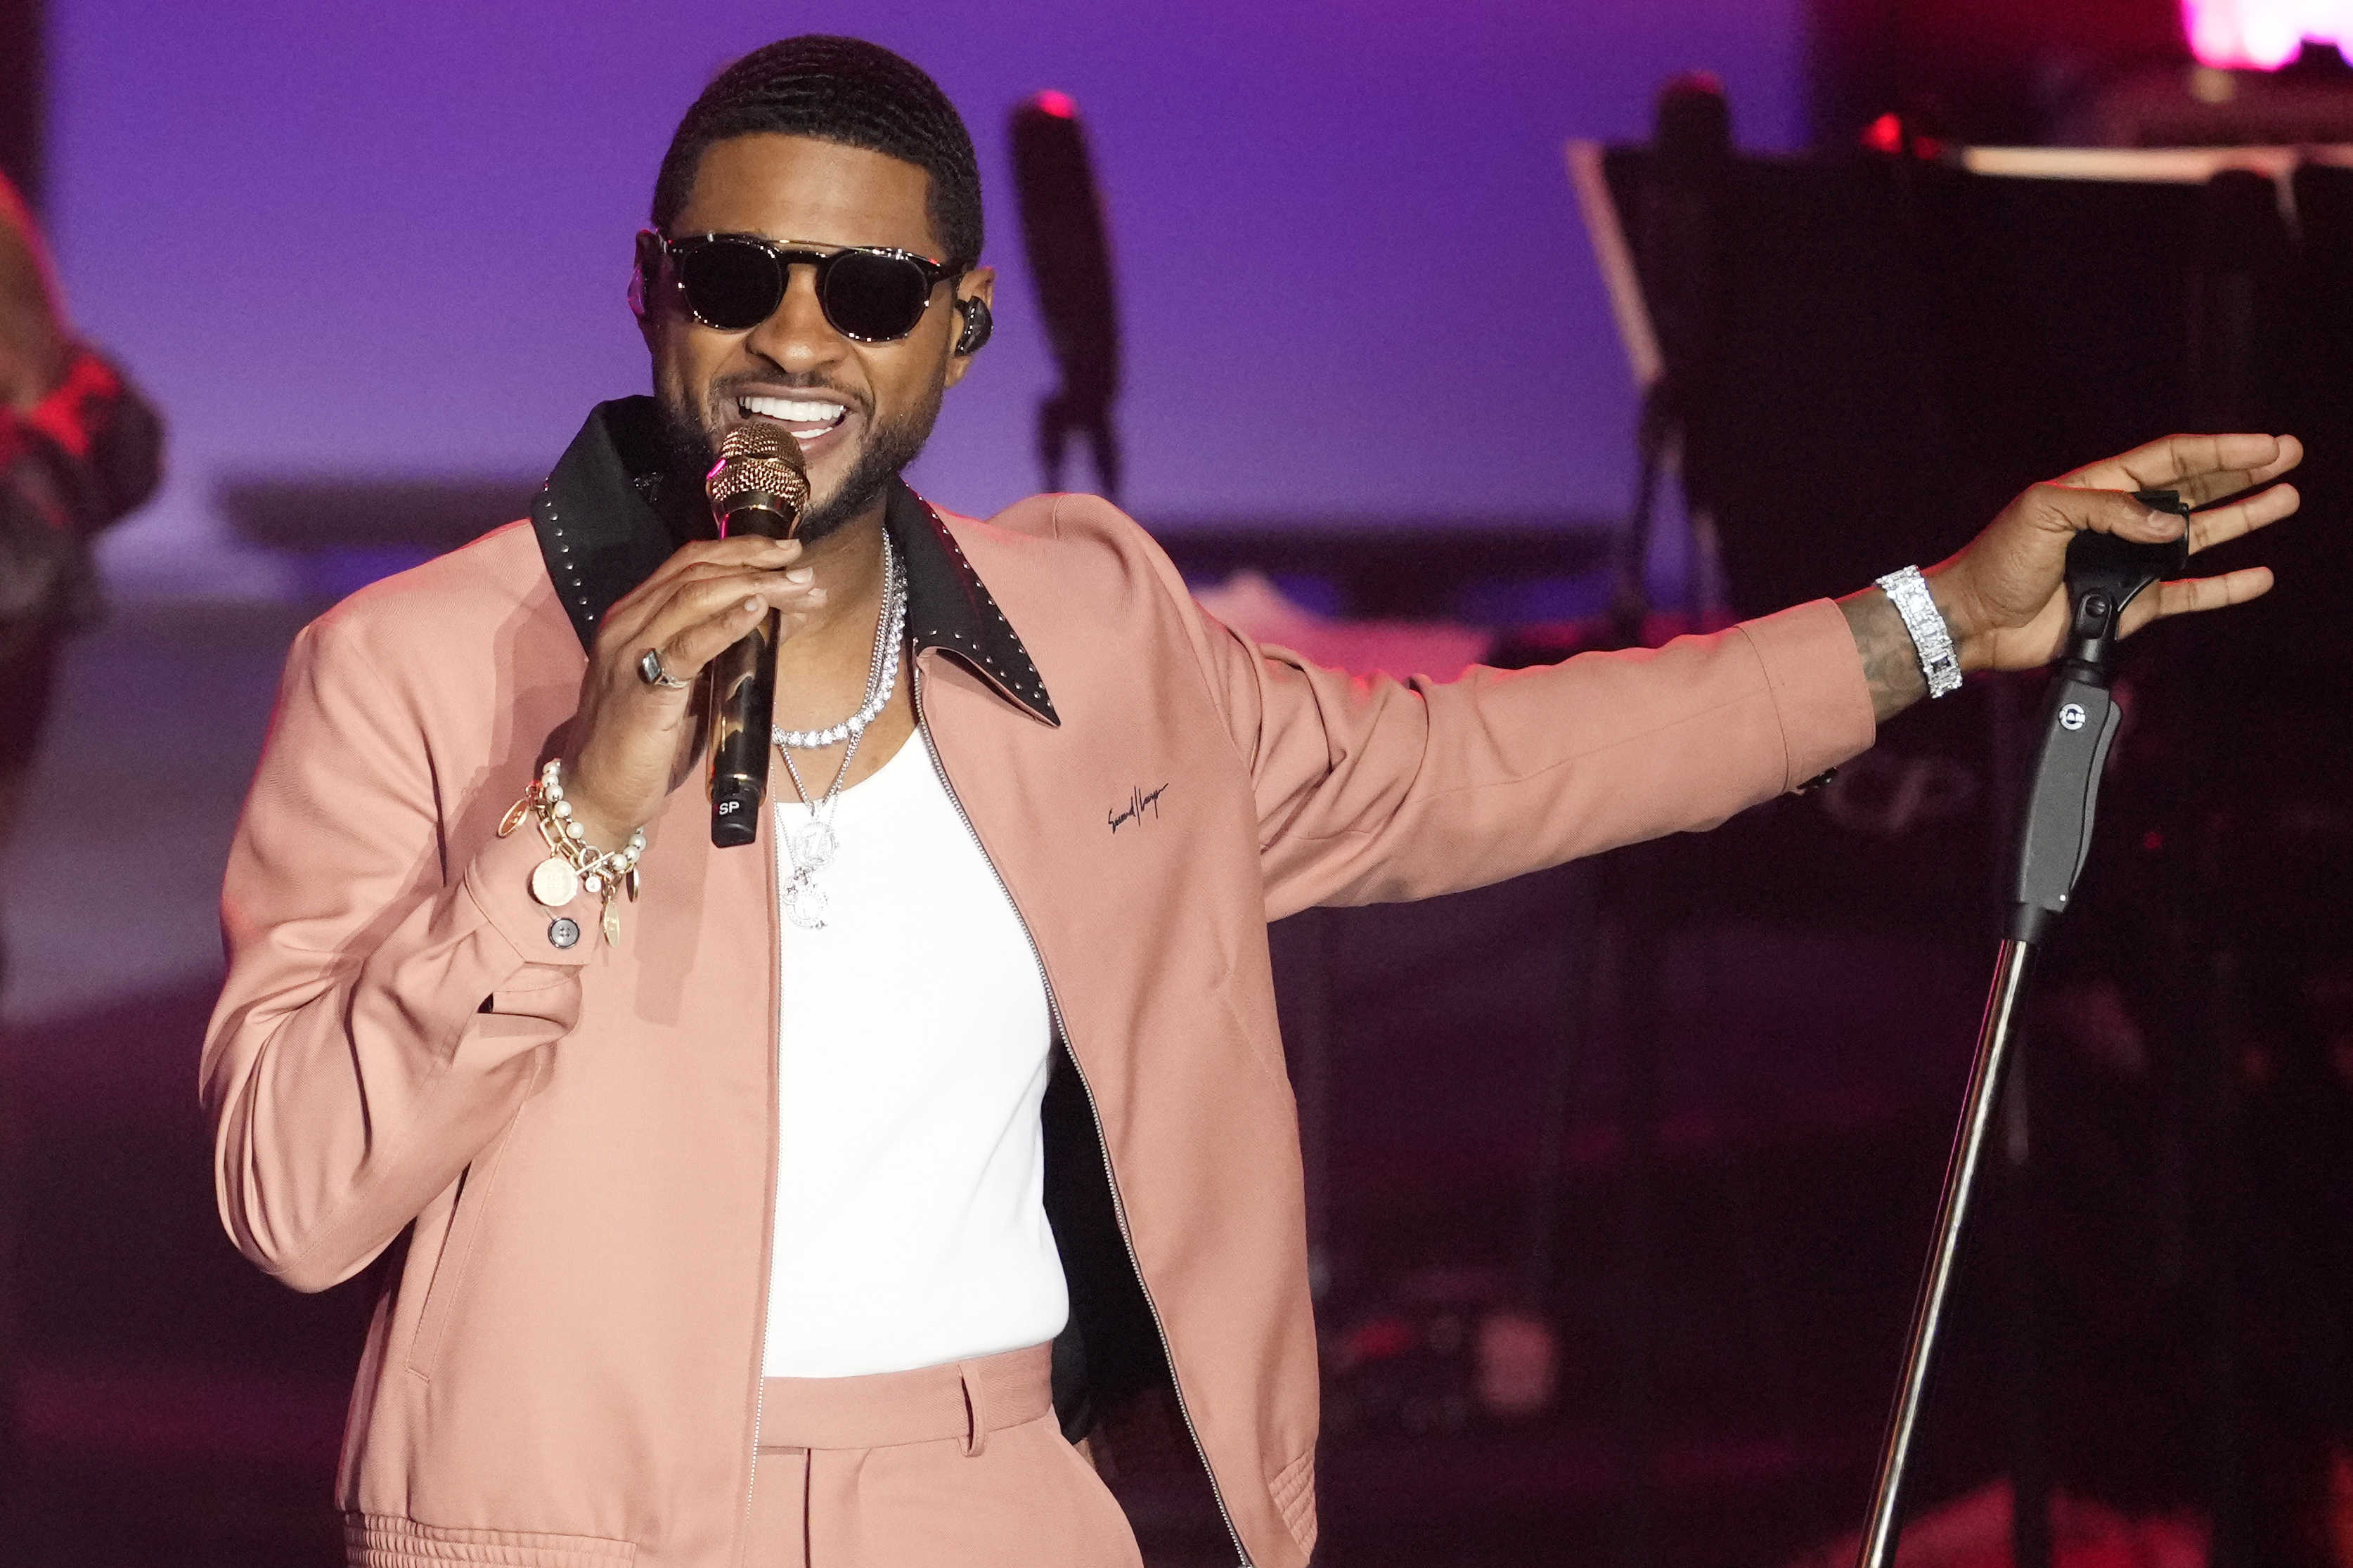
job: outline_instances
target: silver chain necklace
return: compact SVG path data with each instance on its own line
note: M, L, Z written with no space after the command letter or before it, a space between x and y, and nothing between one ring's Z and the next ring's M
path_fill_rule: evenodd
M825 731L775 732L786 769L810 820L781 836L793 868L781 892L785 913L797 928L825 930L830 898L814 878L838 853L839 837L831 825L850 764L865 729L887 704L894 685L905 618L905 585L886 534L884 602L878 611L877 641L871 659L865 702L851 719ZM834 778L822 799L812 800L792 755L793 748L814 749L847 739L848 743Z
M879 616L874 656L864 703L846 720L821 731L788 731L779 726L772 727L772 742L781 748L807 750L824 749L859 736L887 705L894 689L904 631L905 585L895 551L887 533L884 537L884 612Z

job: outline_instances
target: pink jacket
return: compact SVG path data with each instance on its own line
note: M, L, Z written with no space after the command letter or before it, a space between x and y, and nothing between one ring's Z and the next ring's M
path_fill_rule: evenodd
M228 867L223 910L231 966L202 1062L223 1222L247 1256L298 1289L332 1286L396 1246L353 1394L339 1486L354 1563L732 1568L741 1562L753 1462L775 1172L776 908L769 854L712 850L701 792L682 788L649 829L643 894L607 948L583 902L581 943L559 950L524 886L539 841L494 832L572 711L593 617L669 541L618 535L566 494L562 468L534 516L339 605L299 637ZM1718 823L1867 747L1874 729L1859 663L1838 610L1822 603L1666 647L1436 684L1350 678L1253 645L1203 615L1148 535L1099 499L1040 496L984 522L934 514L900 491L890 523L910 562L916 700L950 784L1031 933L1065 1041L1083 1151L1048 1157L1080 1206L1054 1215L1091 1357L1106 1350L1100 1262L1071 1259L1091 1184L1120 1287L1137 1291L1242 1557L1261 1568L1301 1568L1314 1542L1318 1363L1309 1303L1296 1123L1275 1020L1265 922L1310 905L1414 899L1482 885L1633 840Z

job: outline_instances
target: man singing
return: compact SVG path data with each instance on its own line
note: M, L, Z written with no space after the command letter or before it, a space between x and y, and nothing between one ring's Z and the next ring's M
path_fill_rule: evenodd
M656 391L596 407L525 521L353 596L299 637L227 875L229 973L202 1064L224 1223L247 1256L298 1289L326 1289L393 1250L358 1379L338 1487L353 1564L503 1563L547 1568L1109 1568L1139 1561L1127 1522L1077 1447L1124 1394L1165 1384L1243 1563L1299 1568L1314 1547L1317 1385L1294 1114L1275 1022L1265 923L1310 905L1414 899L1482 885L1651 836L1712 826L1862 751L1882 721L1966 669L2029 668L2060 647L2065 543L2087 527L2155 542L2181 526L2127 492L2168 486L2206 502L2268 484L2300 460L2292 437L2178 437L2030 490L1940 567L1665 648L1440 684L1351 678L1249 643L1199 611L1151 538L1098 498L1039 496L984 523L937 510L899 480L990 330L978 171L957 113L920 69L864 42L803 37L745 57L690 108L660 167L632 293ZM700 775L697 674L773 609L781 613L773 804L757 848L714 850ZM723 434L752 420L787 427L806 450L812 491L796 542L714 538L701 483ZM2131 622L2253 597L2270 580L2257 568L2144 595ZM2281 484L2189 523L2200 548L2288 515L2297 498Z

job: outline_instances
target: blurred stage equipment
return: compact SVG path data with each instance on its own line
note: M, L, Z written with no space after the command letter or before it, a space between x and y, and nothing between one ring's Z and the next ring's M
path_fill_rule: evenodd
M1696 210L1688 150L1672 147L1681 80L1668 89L1656 147L1568 146L1567 162L1644 406L1642 464L1678 447L1691 516L1712 522L1731 609L1745 616L1852 590L1897 561L1939 557L2027 484L2179 429L2297 430L2316 455L2298 479L2316 516L2345 503L2353 475L2339 450L2353 431L2353 146L2103 149L1945 146L1930 123L1894 121L1879 148L1800 160L1726 156L1708 179L1707 222L1660 220ZM2310 664L2299 637L2352 592L2344 552L2322 531L2249 546L2282 566L2280 589L2211 638L2151 638L2168 669L2144 717L2158 744L2195 762L2135 791L2148 843L2180 846L2177 925L2218 945L2179 966L2181 1069L2170 1137L2196 1142L2212 1198L2177 1195L2198 1294L2229 1321L2231 1074L2223 992L2249 931L2224 922L2218 826L2262 819L2277 787L2245 760L2292 704L2324 706L2345 682L2333 669L2287 690L2275 672ZM2024 725L2020 681L1990 679L1928 711L1805 805L1749 814L1715 836L1710 899L1770 900L1774 919L1852 920L1859 910L1910 929L1940 932L2000 901L1996 849L2010 836ZM2009 1350L2021 1568L2050 1562L2031 1314L2019 1312ZM2232 1423L2241 1420L2235 1354L2224 1344L2207 1368L2213 1434L2208 1489L2221 1563L2248 1519ZM1620 872L1603 882L1601 922L1626 944L1598 974L1641 1014L1655 972L1638 879ZM1643 1279L1647 1069L1638 1025L1625 1033L1629 1274ZM1674 389L1677 333L1702 268L1714 268L1700 384ZM1647 1465L1639 1342L1625 1358L1633 1484ZM2022 1196L2030 1183L2021 1134L2004 1184ZM1642 1561L1640 1509L1630 1510L1628 1562ZM1674 447L1658 442L1651 416L1673 412Z
M1651 178L1642 184L1630 216L1632 244L1613 248L1606 264L1622 269L1612 280L1614 295L1638 302L1646 342L1635 367L1643 393L1638 434L1640 467L1635 505L1621 536L1611 612L1620 642L1638 643L1650 608L1645 573L1660 487L1679 479L1694 544L1693 600L1702 620L1720 606L1714 570L1714 508L1722 477L1702 453L1695 470L1685 436L1693 420L1704 421L1722 390L1717 374L1723 321L1729 307L1724 200L1732 155L1728 110L1721 81L1710 73L1693 72L1670 80L1658 103ZM1607 200L1589 157L1573 167L1581 200Z
M1812 132L1815 146L1851 147L1862 127L1890 111L1957 142L2029 142L2053 140L2054 120L2071 100L2119 77L2143 71L2168 72L2178 81L2189 61L2179 0L2072 0L2061 5L2039 0L1807 0Z
M756 840L769 764L776 665L781 612L771 609L759 626L711 661L709 702L713 722L709 786L712 843L717 847L744 847ZM720 537L747 534L776 539L792 538L809 489L798 441L783 426L763 420L736 426L726 433L704 486ZM880 614L889 618L888 592Z
M1120 386L1120 345L1115 295L1103 204L1074 101L1063 93L1048 89L1033 96L1012 111L1010 129L1015 181L1030 276L1062 382L1039 405L1037 441L1048 491L1060 489L1066 449L1074 432L1087 437L1102 493L1116 502L1121 491L1122 460L1113 406Z
M2082 533L2069 546L2066 583L2072 616L2068 649L2044 697L2040 754L2029 790L2009 919L1977 1047L1961 1127L1957 1131L1877 1478L1860 1568L1893 1568L1900 1530L1897 1514L1913 1438L1986 1134L1990 1125L2031 952L2066 906L2089 851L2098 788L2121 714L2111 695L2112 660L2120 616L2135 597L2186 565L2188 505L2172 491L2144 491L2139 500L2184 519L2184 536L2168 545L2140 545L2104 533Z
M2151 150L1959 148L1940 158L1727 159L1705 227L1653 222L1685 176L1662 150L1570 142L1567 163L1634 376L1646 392L1677 381L1665 323L1683 300L1655 298L1653 279L1681 280L1705 265L1718 272L1701 386L1645 402L1674 410L1690 501L1714 519L1731 608L1743 616L1852 589L1900 556L1941 553L2021 488L2097 452L2125 449L2203 415L2220 373L2239 378L2250 416L2334 391L2349 344L2314 342L2295 317L2333 295L2342 258L2291 246L2296 231L2327 223L2353 184L2353 146ZM2229 349L2225 315L2267 310L2243 352ZM2269 183L2274 200L2248 205L2250 175ZM1833 526L1860 499L1870 526Z
M1376 1429L1417 1438L1462 1433L1479 1423L1509 1425L1540 1415L1551 1407L1557 1392L1560 1345L1551 1324L1522 1305L1518 1282L1501 1270L1473 1268L1430 1268L1394 1281L1377 1302L1326 1334L1324 1351L1326 1431L1336 1436Z
M2143 147L2322 143L2353 141L2353 79L2341 52L2353 30L2353 8L2341 0L2074 0L2061 5L2029 0L1809 0L1812 132L1818 147L1850 147L1865 126L1887 119L1955 143Z
M2210 67L2275 70L2295 58L2308 41L2343 47L2353 45L2353 6L2343 0L2182 0L2182 12L2190 47L2201 63Z
M44 29L40 0L0 0L0 173L37 212L42 208L46 86Z

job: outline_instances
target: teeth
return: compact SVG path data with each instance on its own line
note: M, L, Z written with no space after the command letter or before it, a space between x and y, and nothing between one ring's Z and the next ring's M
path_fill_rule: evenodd
M749 396L739 399L739 407L745 416L763 416L792 426L832 427L847 415L844 405L829 401L803 400L760 396Z

